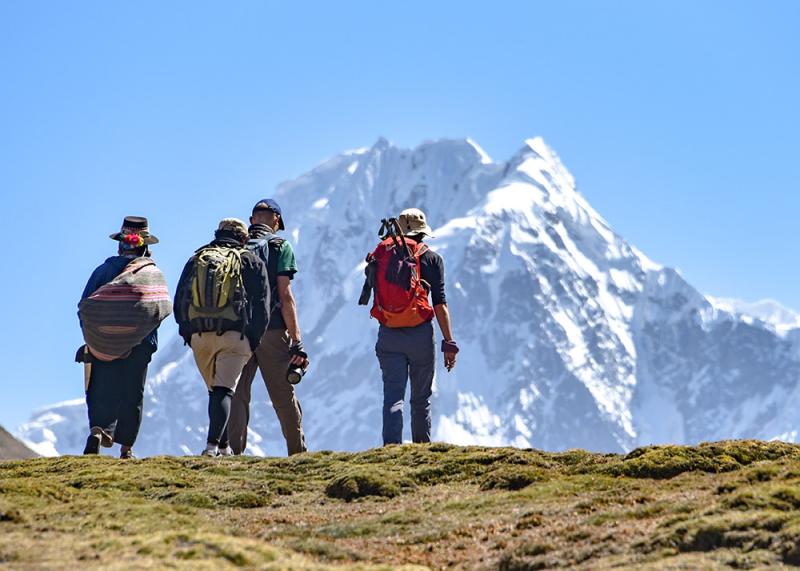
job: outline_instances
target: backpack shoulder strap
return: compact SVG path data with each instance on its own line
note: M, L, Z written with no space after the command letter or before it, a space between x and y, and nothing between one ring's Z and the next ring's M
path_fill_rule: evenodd
M242 247L243 248L230 248L231 252L227 252L227 256L233 259L235 264L236 262L240 266L242 265L244 256L250 253L246 248Z
M268 252L267 269L271 288L275 288L277 285L277 273L280 250L285 240L279 237L273 237L268 240Z
M268 240L261 238L250 238L246 244L246 248L251 251L255 251L262 247L267 246Z
M275 252L279 251L281 246L285 241L285 239L272 235L270 237L252 238L247 242L246 247L249 251L256 252L264 247L268 249L270 259L272 256L272 252L275 251Z

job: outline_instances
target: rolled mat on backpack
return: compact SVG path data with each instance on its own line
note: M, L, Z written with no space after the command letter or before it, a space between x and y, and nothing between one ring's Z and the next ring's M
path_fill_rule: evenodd
M151 258L136 258L130 262L119 276L80 302L79 311L85 343L93 356L103 362L127 357L134 348L167 317L172 313L172 303L164 276Z

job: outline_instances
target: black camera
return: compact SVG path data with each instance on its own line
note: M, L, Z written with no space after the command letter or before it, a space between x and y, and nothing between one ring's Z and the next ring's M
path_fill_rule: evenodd
M298 384L302 379L306 372L307 368L302 367L293 365L290 365L287 372L287 381L294 385Z
M290 363L287 373L287 381L294 385L299 383L305 374L308 364L308 355L304 350L302 342L293 343L289 350L289 354L290 358L299 357L304 360L305 367L303 367Z

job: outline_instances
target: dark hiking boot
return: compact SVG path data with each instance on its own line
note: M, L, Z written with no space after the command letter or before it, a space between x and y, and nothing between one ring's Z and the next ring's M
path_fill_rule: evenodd
M91 427L91 434L99 438L100 444L104 447L109 448L113 446L113 440L112 436L108 434L105 430L97 426Z
M100 437L96 435L92 434L87 439L85 447L83 453L85 455L95 455L99 454L100 444Z
M136 458L133 452L131 447L122 447L120 453L120 459L134 459Z

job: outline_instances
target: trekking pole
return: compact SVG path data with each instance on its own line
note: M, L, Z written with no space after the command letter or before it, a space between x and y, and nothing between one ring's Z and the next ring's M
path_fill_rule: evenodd
M389 235L388 229L389 222L385 218L381 220L381 226L379 230L379 238L384 239Z
M399 224L395 218L391 218L386 220L386 224L388 236L391 237L393 242L398 249L400 248L400 243L398 239L396 234L395 229L399 229Z
M405 258L407 259L412 257L404 234L398 220L395 218L393 218L389 221L394 224L395 228L401 239L403 244L403 250L405 254Z

